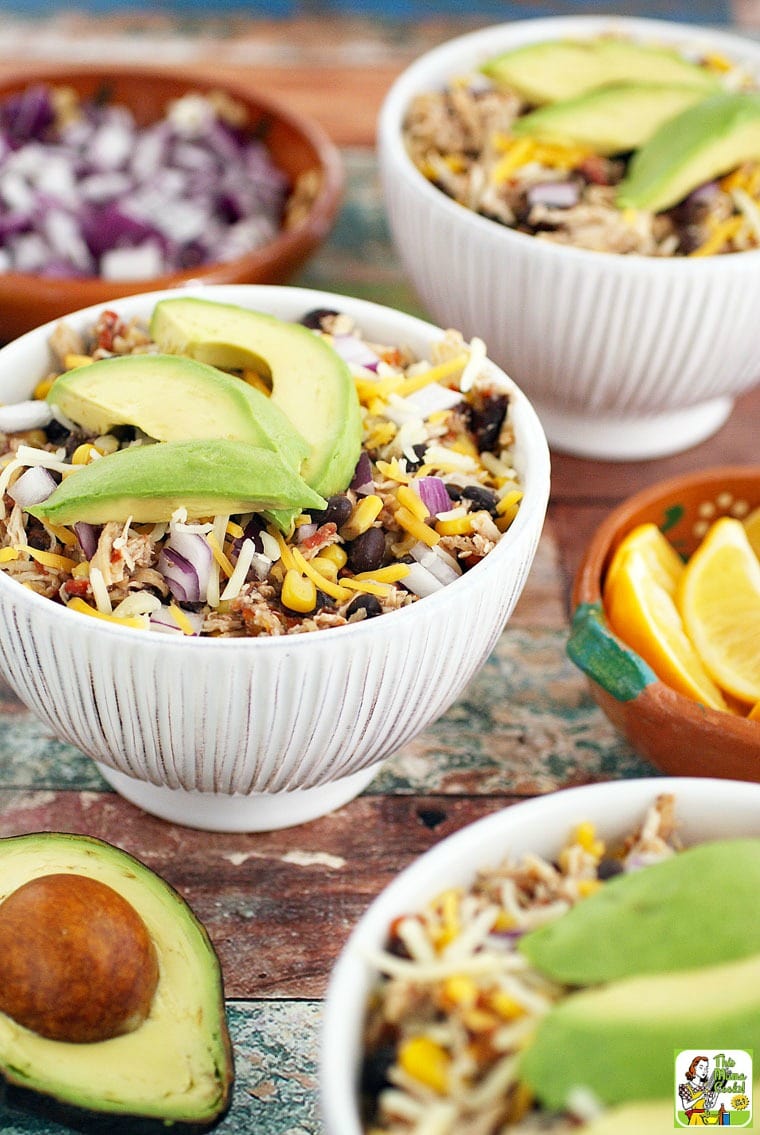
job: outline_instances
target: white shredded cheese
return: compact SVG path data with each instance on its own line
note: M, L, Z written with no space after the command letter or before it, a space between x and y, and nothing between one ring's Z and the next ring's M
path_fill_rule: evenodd
M460 378L459 388L462 393L469 391L479 377L480 371L486 359L486 346L482 339L476 337L472 339L469 345L469 358Z
M103 574L99 568L95 567L90 567L89 579L92 592L97 608L102 614L111 614L113 610L110 598L105 582Z
M234 570L227 583L221 595L221 600L230 600L238 597L252 563L255 552L255 546L252 539L246 539L242 542Z
M52 470L69 473L75 467L65 460L65 450L59 449L53 453L30 446L24 445L19 445L16 452L17 459L22 464L30 467L40 465Z

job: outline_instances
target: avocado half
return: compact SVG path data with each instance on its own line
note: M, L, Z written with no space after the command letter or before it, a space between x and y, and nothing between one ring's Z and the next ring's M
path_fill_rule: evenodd
M234 1074L232 1048L226 1019L221 964L206 931L183 898L162 879L135 858L102 840L80 835L44 832L0 839L0 916L4 900L32 881L54 874L81 875L106 885L127 901L143 922L153 943L158 964L158 980L146 1018L130 1032L84 1044L42 1036L0 1011L0 1130L3 1107L51 1118L75 1131L114 1135L153 1135L170 1130L187 1135L200 1135L220 1123L230 1107Z

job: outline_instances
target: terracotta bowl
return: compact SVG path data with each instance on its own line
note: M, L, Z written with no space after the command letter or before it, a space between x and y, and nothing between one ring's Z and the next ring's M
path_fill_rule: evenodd
M602 586L614 551L627 532L643 522L656 522L679 553L687 557L698 545L710 523L724 514L742 518L760 504L760 466L726 466L695 472L662 482L629 498L606 518L591 540L575 578L572 601L574 613L568 652L574 663L587 674L593 698L634 749L662 771L677 775L706 776L760 781L760 722L706 707L678 693L659 681L646 663L611 632L606 623L602 603Z
M0 81L0 102L36 83L55 83L73 88L85 101L107 88L112 103L130 108L139 127L162 118L169 103L191 92L222 91L247 109L252 133L265 128L267 144L275 164L288 175L292 184L302 174L313 169L319 172L319 188L303 219L270 242L238 258L146 279L109 281L99 277L73 279L47 278L32 274L0 273L0 341L6 342L50 320L73 311L122 296L189 284L285 283L327 237L342 199L343 169L338 150L318 123L283 107L243 83L231 82L220 76L202 78L189 71L143 67L111 66L106 70L87 67L72 69L49 66L29 69Z

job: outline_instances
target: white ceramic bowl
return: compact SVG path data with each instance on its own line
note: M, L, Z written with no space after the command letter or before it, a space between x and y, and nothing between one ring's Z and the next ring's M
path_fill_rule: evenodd
M445 888L470 885L479 869L495 867L508 856L530 851L549 857L557 854L578 822L590 820L605 841L626 834L640 822L647 808L661 792L675 794L679 833L686 844L713 839L757 835L760 830L760 786L739 781L692 778L644 778L632 781L619 781L565 790L513 806L473 823L441 842L409 866L375 899L352 933L335 966L328 987L321 1038L320 1099L327 1135L362 1135L357 1092L362 1056L362 1036L368 995L377 975L367 960L367 953L383 947L393 918L419 909Z
M500 52L536 41L619 32L639 39L722 53L760 75L760 44L726 33L662 21L619 17L572 16L512 22L487 28L451 40L418 58L398 77L386 96L379 119L377 150L394 245L412 282L435 321L485 339L491 357L511 375L532 400L552 446L575 454L610 459L650 458L682 450L704 440L725 421L738 394L760 380L760 339L757 334L756 288L760 270L760 251L692 259L606 254L552 244L515 231L466 209L435 188L416 168L404 148L401 125L414 95L439 88Z
M514 387L512 403L516 436L516 461L525 493L517 519L491 554L453 584L411 606L360 624L276 638L193 639L148 633L81 616L34 593L0 572L0 672L24 703L59 737L91 755L112 787L138 806L168 820L211 830L269 830L310 820L346 802L367 786L382 760L441 715L489 655L524 585L541 532L549 493L549 448L538 420L526 397ZM437 329L410 316L368 302L305 289L272 286L223 285L182 291L262 310L293 321L317 306L347 311L376 342L405 343L421 353L442 334ZM23 399L51 368L50 323L0 349L0 403ZM149 316L157 300L172 292L155 292L108 303L123 317ZM102 307L82 310L66 319L74 329L90 326Z

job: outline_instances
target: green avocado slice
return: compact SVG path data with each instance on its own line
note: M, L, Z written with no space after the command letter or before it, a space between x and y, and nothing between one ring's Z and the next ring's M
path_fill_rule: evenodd
M604 1104L614 1105L629 1101L665 1098L673 1091L674 1053L698 1045L700 1049L754 1049L760 1030L760 953L749 958L688 971L634 977L565 996L542 1018L532 1041L524 1051L518 1073L539 1102L550 1109L563 1110L574 1092L587 1091Z
M542 107L516 119L513 128L514 135L535 137L546 141L584 145L603 155L624 153L638 148L649 139L662 124L683 110L704 98L704 92L694 87L651 83L625 82L594 89L577 97Z
M326 340L305 327L250 309L195 297L179 297L160 301L155 308L150 327L151 335L162 351L188 356L220 368L251 368L271 384L272 400L309 444L310 450L301 470L304 480L325 498L345 490L351 480L361 451L361 413L355 385L348 366Z
M274 451L224 439L203 439L134 446L100 458L67 476L45 501L28 509L32 515L55 524L123 522L131 518L137 523L167 521L180 506L186 509L189 518L284 509L325 508L326 502Z
M160 441L174 441L195 438L222 437L276 450L297 470L310 448L280 408L262 393L236 377L188 358L171 355L144 354L108 357L66 372L55 380L46 399L84 429L95 434L105 434L115 426L129 424L137 427L150 437Z
M638 974L680 970L724 962L760 952L760 921L748 916L760 891L760 839L736 839L705 842L641 870L614 876L602 888L569 910L563 917L525 934L519 944L519 950L538 970L567 985L589 985ZM700 892L710 897L710 931L694 934L694 880L699 880Z
M208 934L183 898L149 868L114 846L89 836L44 832L0 839L0 903L28 881L53 873L81 875L109 886L125 899L141 917L155 946L160 975L148 1016L132 1032L103 1041L79 1043L43 1038L0 1012L0 1105L53 1118L77 1130L117 1135L158 1135L169 1130L185 1134L209 1131L222 1119L230 1104L234 1072L232 1051L226 1018L221 968Z
M727 93L710 97L685 110L665 123L631 159L626 178L618 186L616 202L619 206L659 212L669 208L685 198L696 187L730 171L748 160L760 160L760 93Z
M720 80L713 72L686 59L674 50L608 36L584 40L560 40L532 43L501 54L487 61L480 69L496 84L513 89L531 104L540 105L577 97L594 88L611 83L633 81L694 86L707 94L720 88Z

